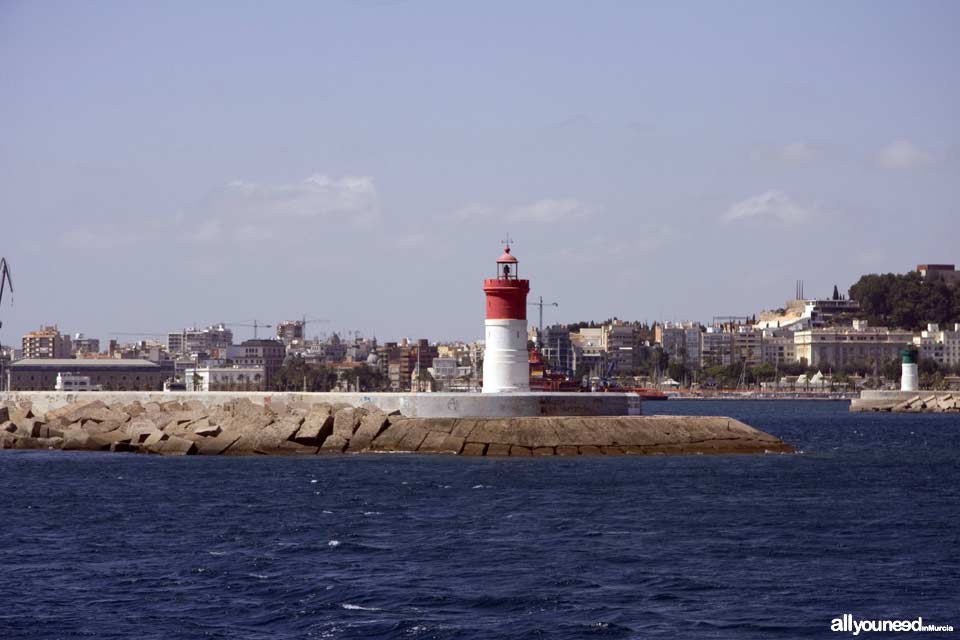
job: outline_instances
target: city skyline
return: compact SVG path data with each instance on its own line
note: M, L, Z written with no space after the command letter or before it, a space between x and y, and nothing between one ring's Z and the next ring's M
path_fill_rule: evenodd
M290 3L277 7L5 4L0 13L0 65L10 92L0 111L10 130L0 146L4 247L16 287L13 307L4 297L0 341L7 346L44 323L106 340L112 332L166 332L190 325L256 319L269 324L307 314L331 319L322 330L348 329L381 339L475 340L483 335L483 280L492 268L505 232L515 237L521 272L531 279L531 297L560 302L545 312L545 324L614 317L633 320L707 320L714 315L755 313L789 298L796 280L805 279L808 297L828 297L836 283L843 293L865 272L905 272L919 263L957 262L960 149L956 118L960 92L948 79L960 49L951 31L960 11L953 3L849 3L678 7L654 4L603 9L541 3L471 7L426 2L328 4Z

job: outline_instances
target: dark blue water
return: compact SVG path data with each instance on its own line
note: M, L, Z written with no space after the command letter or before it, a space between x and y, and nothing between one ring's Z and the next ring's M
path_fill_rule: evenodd
M960 626L960 417L944 415L848 414L846 402L670 402L645 404L646 412L732 415L798 445L802 455L515 459L390 456L327 458L180 458L52 452L0 451L0 638L656 638L849 637L829 632L830 619L849 612L860 618L917 618Z

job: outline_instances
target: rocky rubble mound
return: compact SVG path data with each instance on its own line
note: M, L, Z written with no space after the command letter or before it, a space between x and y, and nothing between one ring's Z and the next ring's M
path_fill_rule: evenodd
M198 401L108 405L98 400L72 403L38 417L27 404L0 406L0 448L133 452L172 455L303 455L373 452L413 452L489 456L668 454L789 452L793 449L778 439L733 419L702 417L584 417L462 418L409 418L386 414L373 406L353 407L345 404L307 403L256 405L248 399L235 399L221 406L207 407Z
M960 395L949 394L916 395L904 401L889 407L880 407L872 409L876 411L886 411L912 413L960 413Z

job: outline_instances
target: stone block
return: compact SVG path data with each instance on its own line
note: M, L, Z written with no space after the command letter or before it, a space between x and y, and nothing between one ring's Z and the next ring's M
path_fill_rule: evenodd
M201 455L219 455L223 453L234 444L237 440L241 438L241 434L224 432L213 437L204 439L201 443L198 443L198 453Z
M130 419L136 418L145 413L145 409L144 408L139 401L134 401L122 409L124 412L132 418Z
M16 435L23 437L35 438L39 436L41 423L33 418L18 418L15 423L16 427Z
M528 457L532 456L532 450L527 447L514 445L510 445L510 456L517 457Z
M15 447L16 440L19 438L12 433L7 431L0 431L0 449L11 449Z
M580 455L603 455L603 452L599 446L585 445L587 446L580 446L578 447Z
M245 435L251 435L259 433L266 427L272 423L273 417L263 414L257 415L248 415L230 418L226 420L220 425L223 431L233 431Z
M118 442L131 442L131 436L123 430L115 430L110 432L90 435L90 441L99 445L102 450L109 450L112 444Z
M152 452L160 453L163 455L192 455L197 453L197 447L195 443L188 439L172 436L166 440L159 443L153 447L148 449Z
M314 455L318 453L319 448L315 446L306 446L290 441L284 441L275 447L267 449L258 449L257 453L272 455Z
M141 443L153 433L160 433L160 429L151 421L146 419L138 418L124 426L126 432L130 435L133 442Z
M418 452L429 453L433 453L458 454L463 447L463 439L458 437L454 437L446 433L440 432L429 432L418 448Z
M402 419L391 421L385 430L383 430L379 436L374 439L369 448L374 450L391 451L396 450L400 443L407 434L409 430L415 422L414 420L407 420Z
M84 420L82 423L82 430L91 435L110 432L121 428L124 423L123 422L110 420L108 421Z
M304 421L303 417L295 415L286 415L274 422L269 428L282 440L293 440Z
M556 447L556 455L561 456L575 456L579 455L579 451L576 446L564 445Z
M325 440L319 449L319 453L323 454L342 453L348 444L348 440L340 435L334 433Z
M555 451L553 447L538 447L532 450L533 456L551 456L555 455Z
M389 424L387 416L382 412L369 413L362 418L359 426L352 436L349 445L349 451L355 452L369 449L374 439L378 437Z
M9 421L4 421L0 426L0 431L4 431L10 433L15 433L17 430L17 424L13 422Z
M294 437L294 441L306 446L320 446L326 438L332 435L334 418L328 411L320 411L311 411L304 419L302 424Z
M92 436L81 430L69 431L64 434L64 439L62 447L63 450L74 450L99 451L103 449L102 445L92 440Z
M487 445L479 443L465 443L461 452L461 455L468 456L481 456L485 455Z
M38 439L31 436L22 435L16 438L13 448L16 449L35 449L46 448L40 446Z
M348 441L359 426L363 414L355 408L351 407L347 407L338 410L334 415L333 435L338 435Z
M485 455L489 457L492 456L508 456L510 452L510 445L496 443L492 443L487 446L486 454Z
M62 430L52 426L48 425L40 425L38 431L38 435L35 437L44 438L55 438L59 437L62 438L63 434Z
M197 435L205 437L215 437L220 434L222 430L219 426L206 424L206 425L195 426L192 431Z
M2 406L0 409L0 423L8 422L10 415L8 407Z
M165 440L169 439L170 435L162 431L157 430L147 435L140 443L143 447L149 450L151 447L155 447Z
M408 430L397 446L395 450L402 452L413 452L417 451L430 432L418 426L411 426Z

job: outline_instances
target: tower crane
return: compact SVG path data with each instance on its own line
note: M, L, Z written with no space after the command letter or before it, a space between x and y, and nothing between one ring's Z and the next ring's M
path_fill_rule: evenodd
M251 324L244 322L226 322L218 323L227 326L252 327L254 330L254 339L257 339L258 328L272 328L273 325L260 323L255 319L254 319Z
M326 324L332 322L328 319L324 318L309 318L305 315L303 315L301 322L303 326L303 339L306 340L307 338L306 325L316 323L322 324Z
M539 307L539 326L538 340L542 340L543 332L543 310L544 306L550 306L557 307L559 306L557 302L544 302L543 297L539 295L539 301L528 303L529 306L534 306Z

